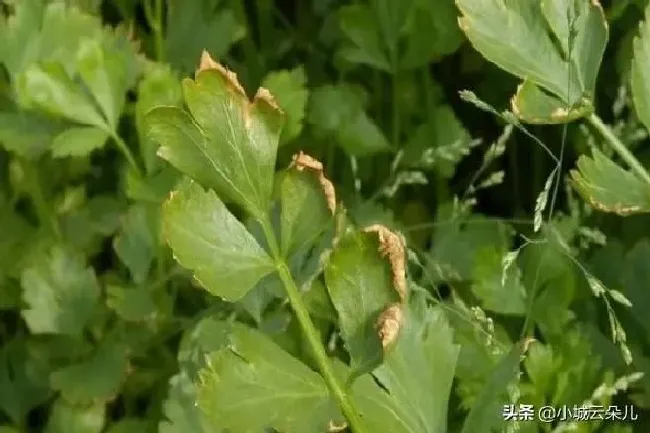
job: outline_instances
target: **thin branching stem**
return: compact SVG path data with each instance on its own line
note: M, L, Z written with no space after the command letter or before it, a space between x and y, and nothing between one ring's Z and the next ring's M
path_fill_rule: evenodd
M297 318L301 328L313 353L321 374L331 393L339 405L348 422L351 431L355 433L369 433L362 420L360 413L349 397L342 383L336 375L325 348L311 319L307 308L303 302L297 285L284 258L282 257L274 231L270 222L265 221L261 223L266 239L276 263L276 267L289 299L290 304Z
M48 226L59 241L63 238L61 229L57 215L53 211L46 199L43 190L38 168L34 166L32 162L24 161L21 165L26 178L27 191L33 204L40 222L43 226Z

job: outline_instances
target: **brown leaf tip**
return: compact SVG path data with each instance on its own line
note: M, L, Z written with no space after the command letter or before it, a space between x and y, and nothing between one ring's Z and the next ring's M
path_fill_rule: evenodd
M276 101L275 97L273 96L269 90L263 87L259 87L254 98L254 104L258 101L262 101L272 108L274 110L280 112L284 112L279 106Z
M402 302L404 302L407 294L406 275L406 264L405 243L403 238L399 235L391 231L385 226L379 224L375 224L365 228L363 232L374 232L378 234L380 245L379 250L382 255L388 258L393 275L393 284L399 295Z
M396 303L389 306L381 313L376 323L379 337L383 348L385 349L392 345L396 341L403 322L403 308L401 304Z
M299 171L303 171L306 169L312 170L316 173L326 199L328 208L332 214L335 214L336 208L336 195L334 185L324 174L323 163L301 151L297 154L293 155L290 167L294 167Z
M244 89L241 85L239 81L235 72L231 71L224 67L219 63L212 59L209 53L205 49L201 56L199 68L197 71L197 73L208 70L215 70L221 74L225 78L228 83L234 90L247 98L246 93Z

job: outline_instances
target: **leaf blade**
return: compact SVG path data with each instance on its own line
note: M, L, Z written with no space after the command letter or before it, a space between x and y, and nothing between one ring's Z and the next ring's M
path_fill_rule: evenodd
M195 277L207 291L230 301L240 300L263 277L275 269L274 262L242 224L226 208L213 191L206 191L193 181L185 181L174 193L164 206L163 215L163 224L166 237L179 263L193 271Z

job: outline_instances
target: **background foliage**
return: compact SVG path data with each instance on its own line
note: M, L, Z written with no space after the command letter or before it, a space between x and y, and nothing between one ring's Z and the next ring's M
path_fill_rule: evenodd
M604 15L589 1L439 0L279 1L267 0L3 0L0 9L0 433L260 432L269 427L282 432L320 432L329 422L340 425L342 417L317 369L318 362L282 287L292 277L338 375L357 378L348 390L372 432L464 432L519 431L642 432L650 428L650 377L640 374L650 369L650 274L649 165L650 37L643 0L603 2ZM248 170L262 174L243 191L229 191L212 172L188 165L192 121L218 139L219 122L156 107L190 105L191 88L197 105L206 94L181 79L194 76L204 50L235 73L250 97L260 85L270 90L284 114L284 125L268 142L279 141L277 163L253 142L237 167L224 152L215 159L236 179ZM324 266L317 261L336 231L316 178L286 169L300 150L324 163L318 174L331 180L351 224L362 228L378 223L405 237L408 284L412 300L396 346L386 355L360 311L378 313L385 304L400 301L391 290L390 270L377 252L377 238L363 231L345 235ZM508 402L537 405L634 404L641 417L636 423L503 422L502 406ZM290 259L278 278L257 218L274 193L281 195L279 254ZM231 192L220 199L210 188Z

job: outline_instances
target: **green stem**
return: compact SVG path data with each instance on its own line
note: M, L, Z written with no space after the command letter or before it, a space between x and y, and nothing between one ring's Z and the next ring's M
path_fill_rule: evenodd
M281 255L277 240L270 223L266 221L261 224L267 241L274 257L279 275L287 293L289 301L301 328L313 353L323 378L331 393L337 401L348 422L350 429L355 433L364 433L368 432L362 421L360 413L348 396L343 385L337 377L335 373L324 346L304 304L298 288L285 261Z
M395 71L392 76L392 143L396 152L400 147L400 136L401 132L400 129L401 127L400 122L399 95L399 87L397 71Z
M136 161L133 155L125 141L118 134L114 132L110 132L111 138L114 140L118 147L125 157L130 165L141 178L144 174L139 166Z
M162 62L165 60L163 25L163 0L153 0L155 5L151 5L151 0L144 0L144 10L147 21L153 32L154 36L155 57L157 61Z
M40 224L49 226L56 238L60 240L63 238L59 222L57 217L48 204L43 191L38 170L28 162L21 163L26 178L28 189L28 193L36 210Z
M595 114L591 114L587 119L592 126L599 131L599 132L616 153L626 162L633 172L649 184L650 184L650 175L648 172L627 147L621 142L619 138L615 136L611 129Z

